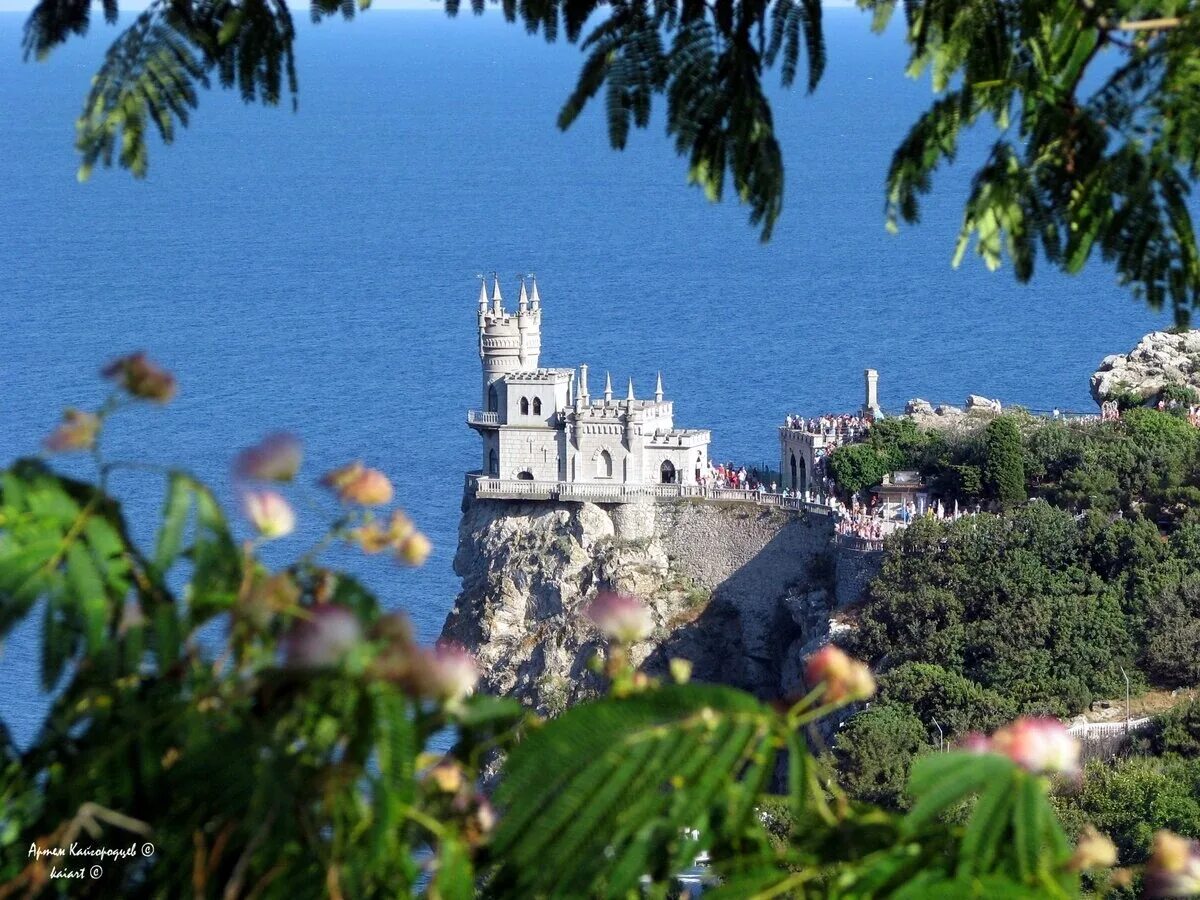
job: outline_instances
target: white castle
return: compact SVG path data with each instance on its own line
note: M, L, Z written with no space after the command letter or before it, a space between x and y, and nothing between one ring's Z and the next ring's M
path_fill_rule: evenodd
M542 305L536 281L531 278L531 295L522 279L516 314L505 311L498 279L494 277L490 305L485 282L481 284L478 302L479 351L482 362L482 409L469 411L467 421L482 437L482 477L501 480L638 485L663 484L697 485L708 470L709 430L675 428L672 401L664 400L661 373L652 399L636 399L631 377L625 399L615 399L608 374L602 397L594 398L589 394L587 365L580 365L577 385L575 369L539 367Z

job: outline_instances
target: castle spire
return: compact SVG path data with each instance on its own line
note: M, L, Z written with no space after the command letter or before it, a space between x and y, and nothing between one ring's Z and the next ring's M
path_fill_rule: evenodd
M635 400L633 381L631 375L628 382L627 398L625 398L629 401Z
M524 278L522 278L518 306L519 313L523 313L526 312L528 304L528 298L526 290L526 284Z
M663 400L663 389L661 371L657 374L657 379L655 391L655 401L661 403Z
M531 301L532 309L535 310L539 309L541 303L536 281L536 277L531 275L532 287L532 294Z
M493 305L493 311L498 314L502 312L502 297L499 282L498 275L493 273L494 282L492 299Z
M478 302L481 308L481 310L486 307L488 301L486 285L486 278L481 277L480 293Z
M612 400L612 389L611 374L606 371L606 381L604 393L604 399L607 403Z

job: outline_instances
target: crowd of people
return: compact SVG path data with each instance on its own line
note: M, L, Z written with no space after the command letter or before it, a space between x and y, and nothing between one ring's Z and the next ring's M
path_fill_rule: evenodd
M775 481L768 483L761 479L758 472L743 465L739 467L731 462L714 466L710 460L707 472L701 475L701 484L706 487L726 488L775 493L779 490Z
M786 415L785 420L786 427L803 431L807 433L828 436L836 435L847 440L855 440L864 434L870 423L870 418L845 413L837 414L830 413L807 419L799 415Z

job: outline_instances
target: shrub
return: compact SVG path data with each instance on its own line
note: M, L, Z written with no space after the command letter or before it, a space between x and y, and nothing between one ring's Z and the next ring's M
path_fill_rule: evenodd
M985 447L982 474L982 483L986 496L1004 505L1023 501L1026 497L1024 458L1020 430L1010 417L1002 416L987 424L984 434Z

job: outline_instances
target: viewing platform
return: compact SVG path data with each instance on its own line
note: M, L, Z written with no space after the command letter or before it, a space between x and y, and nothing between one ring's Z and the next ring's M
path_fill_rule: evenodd
M499 413L495 411L487 411L472 409L467 410L467 425L472 426L499 427L500 423Z
M694 499L716 502L751 503L760 506L788 509L828 516L834 513L830 506L796 497L761 491L679 484L609 484L592 482L582 483L490 478L471 472L466 479L467 492L480 499L513 500L555 500L564 502L626 503L647 499L658 501Z

